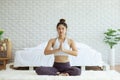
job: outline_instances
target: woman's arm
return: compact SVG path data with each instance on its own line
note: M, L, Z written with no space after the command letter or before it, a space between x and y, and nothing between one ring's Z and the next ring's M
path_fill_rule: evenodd
M52 50L51 49L54 43L55 39L51 39L51 41L50 39L44 51L45 56L46 55L53 54L60 51L60 49L56 49Z
M62 49L62 51L71 55L76 56L77 56L78 52L77 48L74 41L70 39L70 46L72 49L73 50L68 50Z

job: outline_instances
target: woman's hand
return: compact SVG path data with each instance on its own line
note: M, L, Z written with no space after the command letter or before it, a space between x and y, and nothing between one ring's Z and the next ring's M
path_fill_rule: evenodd
M44 54L47 55L56 53L61 51L62 45L63 44L60 45L58 49L55 49L51 50L51 48L56 39L50 39L44 51Z
M60 41L59 50L62 51L64 50L62 45L64 44L61 42Z
M64 43L60 42L60 45L58 49L59 50L65 53L75 56L77 56L78 52L74 41L70 39L69 43L71 43L69 45L72 50L68 49L69 50L65 49L64 48L63 44Z

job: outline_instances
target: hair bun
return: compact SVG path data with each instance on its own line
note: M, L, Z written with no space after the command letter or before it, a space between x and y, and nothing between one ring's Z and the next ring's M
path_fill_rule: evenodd
M60 23L65 23L65 19L60 19Z

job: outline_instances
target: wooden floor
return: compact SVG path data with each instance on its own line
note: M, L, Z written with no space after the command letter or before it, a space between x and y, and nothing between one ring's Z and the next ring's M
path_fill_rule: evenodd
M19 68L14 68L13 65L10 66L10 68L12 68L12 69L16 69L16 70L29 70L29 67L19 67ZM101 68L100 67L86 67L86 70L101 70ZM120 65L116 65L114 68L113 67L111 67L111 70L115 70L120 73ZM0 70L1 70L1 67L0 67ZM1 66L1 65L0 65Z
M110 68L115 70L118 71L120 74L120 65L116 65L114 68L112 67Z

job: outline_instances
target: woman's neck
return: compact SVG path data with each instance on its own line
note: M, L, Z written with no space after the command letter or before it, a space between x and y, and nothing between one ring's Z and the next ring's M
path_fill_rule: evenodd
M57 38L62 39L63 39L63 40L67 37L65 36L60 36Z
M64 36L59 36L58 38L59 42L64 42L66 37Z

